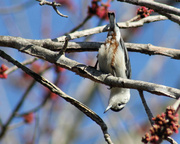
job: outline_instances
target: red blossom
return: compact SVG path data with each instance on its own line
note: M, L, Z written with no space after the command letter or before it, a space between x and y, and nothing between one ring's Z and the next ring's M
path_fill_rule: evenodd
M175 110L171 107L167 107L166 112L161 114L162 115L158 115L154 118L151 119L156 123L150 128L150 133L146 133L144 137L142 138L142 142L146 144L149 142L152 143L158 143L160 140L165 139L169 136L173 134L173 132L178 133L178 129L180 126L178 122L179 118L178 120L178 116L179 115L175 114Z
M88 15L90 16L94 16L95 15L102 19L106 19L107 21L108 17L108 13L110 5L110 1L112 0L109 0L105 3L100 2L100 5L99 2L101 0L92 0L91 4L92 5L88 7Z
M99 18L108 20L108 7L105 6L101 6L98 8L97 15Z
M41 64L37 62L33 62L35 63L32 63L30 69L36 73L39 73L41 68ZM26 79L31 79L32 77L26 73L23 73L23 77Z
M152 9L146 8L148 7L141 6L141 7L137 9L137 15L140 15L141 18L147 17L148 16L153 12L155 11Z
M52 100L56 100L58 97L58 95L54 93L51 93L50 96L51 101Z
M33 122L34 118L34 113L30 112L32 113L30 113L23 115L24 121L24 122L29 124Z
M6 79L8 75L4 72L9 68L5 65L3 63L0 68L0 78L2 78Z
M65 71L65 69L59 66L55 66L55 71L58 73Z
M61 4L61 5L66 7L70 10L74 10L74 4L72 0L55 0L56 2Z

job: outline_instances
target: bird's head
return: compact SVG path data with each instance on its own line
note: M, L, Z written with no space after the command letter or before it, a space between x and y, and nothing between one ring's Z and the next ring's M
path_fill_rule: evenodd
M104 112L104 113L108 111L110 109L115 112L119 112L120 111L125 107L126 103L118 102L114 102L116 103L109 103L109 104L105 111Z
M122 89L116 88L112 88L111 91L111 95L110 95L108 107L106 109L104 113L108 111L110 109L115 112L119 112L120 111L125 107L126 103L128 103L128 102L130 98L130 90L128 89Z

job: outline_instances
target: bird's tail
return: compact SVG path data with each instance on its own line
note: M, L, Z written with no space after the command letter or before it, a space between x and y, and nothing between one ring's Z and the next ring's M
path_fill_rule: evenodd
M116 23L115 17L115 13L113 12L108 12L109 21L110 25L110 30L114 30Z

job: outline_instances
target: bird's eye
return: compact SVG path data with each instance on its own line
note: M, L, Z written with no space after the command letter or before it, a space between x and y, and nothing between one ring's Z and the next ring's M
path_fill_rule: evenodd
M118 103L118 106L121 106L121 103Z

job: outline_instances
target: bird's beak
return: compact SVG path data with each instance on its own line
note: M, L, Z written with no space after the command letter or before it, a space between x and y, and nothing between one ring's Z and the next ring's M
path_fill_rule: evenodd
M108 105L108 106L104 112L105 114L112 106L113 105Z

